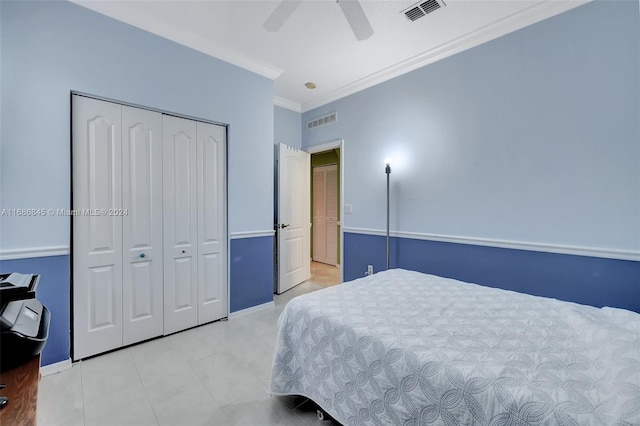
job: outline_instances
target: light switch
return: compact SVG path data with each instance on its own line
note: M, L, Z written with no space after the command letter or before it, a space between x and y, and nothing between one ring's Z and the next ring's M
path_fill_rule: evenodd
M351 214L352 212L352 205L350 204L344 204L344 213L347 214Z

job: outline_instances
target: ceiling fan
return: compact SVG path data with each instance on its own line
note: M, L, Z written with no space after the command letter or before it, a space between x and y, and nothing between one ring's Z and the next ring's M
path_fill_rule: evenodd
M374 32L358 0L336 0L343 12L357 40L367 40ZM300 4L303 0L282 0L264 24L263 27L270 32L278 32L284 24L289 18Z

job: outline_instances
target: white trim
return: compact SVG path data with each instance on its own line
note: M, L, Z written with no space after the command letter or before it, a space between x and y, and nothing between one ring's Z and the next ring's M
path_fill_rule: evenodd
M149 15L137 14L132 14L120 5L118 1L111 2L105 1L93 1L71 0L73 3L136 27L206 54L273 80L277 79L284 71L276 67L249 57L232 49L227 48L192 32L174 27L163 21Z
M274 99L274 105L280 107L296 112L301 113L302 111L302 105L298 103L291 101L287 99L275 96Z
M228 319L232 319L245 316L251 314L261 311L273 308L275 307L275 302L271 301L260 305L258 305L237 311L229 314Z
M304 150L310 154L313 154L328 151L336 148L340 149L342 154L343 144L343 139L338 139L328 142L322 144L308 147Z
M522 242L506 240L488 239L470 237L452 236L399 231L391 231L389 236L404 238L454 243L523 250L584 256L625 260L640 261L640 252L625 250L608 249L583 247L553 244L546 244L530 242ZM374 229L356 228L343 228L343 232L381 236L386 236L386 231Z
M72 368L72 363L70 357L68 359L55 363L44 366L41 366L39 370L42 377L44 377L59 373L68 370Z
M267 230L263 231L253 231L235 232L230 234L230 239L240 239L249 238L266 237L275 235L275 230Z
M306 112L394 78L461 52L472 48L502 36L587 3L592 0L562 1L551 1L542 2L457 38L413 57L356 81L308 102L302 104L302 113Z
M25 249L14 249L4 250L0 252L0 260L13 260L31 258L70 255L70 250L69 246L54 246L52 247L40 247Z

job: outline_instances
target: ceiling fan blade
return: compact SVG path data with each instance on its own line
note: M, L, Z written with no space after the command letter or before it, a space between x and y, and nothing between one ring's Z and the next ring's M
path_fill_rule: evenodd
M374 32L358 0L337 0L357 40L364 40L369 38Z
M303 0L282 0L266 21L263 26L266 30L271 32L275 32L279 31L284 24L293 13Z

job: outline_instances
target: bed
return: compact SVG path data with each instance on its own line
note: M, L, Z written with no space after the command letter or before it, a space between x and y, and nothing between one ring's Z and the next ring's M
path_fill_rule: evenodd
M300 395L312 400L337 421L345 425L581 425L640 425L640 314L616 308L598 308L491 288L411 271L394 269L294 298L285 307L280 317L269 392L274 395Z

